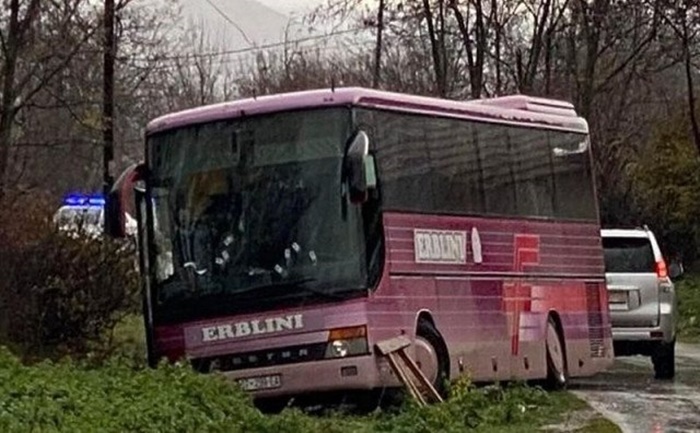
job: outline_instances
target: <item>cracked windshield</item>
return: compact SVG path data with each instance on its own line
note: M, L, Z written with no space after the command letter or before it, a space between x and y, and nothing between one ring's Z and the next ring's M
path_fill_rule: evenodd
M161 304L186 300L243 296L247 294L288 297L313 294L333 294L336 290L363 287L363 274L360 235L361 229L353 207L347 205L341 180L344 146L349 134L349 109L335 109L276 114L241 120L230 120L187 127L152 137L149 144L153 167L152 198L156 245L157 302ZM274 288L281 289L274 293L261 293Z

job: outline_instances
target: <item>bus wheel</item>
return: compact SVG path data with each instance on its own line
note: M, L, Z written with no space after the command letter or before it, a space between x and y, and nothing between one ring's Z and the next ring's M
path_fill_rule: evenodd
M428 321L424 320L420 320L418 324L415 343L416 355L416 362L427 379L432 382L439 395L446 396L446 383L449 379L449 359L447 349L441 336L435 327Z
M568 376L566 368L566 361L564 352L564 348L561 336L558 330L554 319L550 316L547 323L546 340L547 377L546 382L547 387L551 389L562 389L566 387L568 380Z

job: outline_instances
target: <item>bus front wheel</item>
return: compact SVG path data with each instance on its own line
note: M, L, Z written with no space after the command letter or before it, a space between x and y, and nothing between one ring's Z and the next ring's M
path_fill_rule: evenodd
M446 346L441 336L433 324L426 320L420 320L418 324L415 343L416 355L416 362L427 379L432 382L439 395L446 396L446 385L449 378L449 357Z
M550 316L547 323L546 338L546 351L547 373L546 384L549 389L561 389L565 388L568 382L568 376L566 366L566 360L562 338L554 318Z

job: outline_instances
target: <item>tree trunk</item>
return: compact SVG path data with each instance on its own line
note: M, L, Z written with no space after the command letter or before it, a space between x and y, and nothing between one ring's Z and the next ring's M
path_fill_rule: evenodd
M423 6L431 47L435 77L436 81L437 92L439 96L444 97L446 93L445 79L443 72L442 60L440 55L441 49L440 49L433 20L433 16L430 4L430 0L423 0Z
M485 30L481 0L475 0L476 10L475 33L476 31L476 44L473 44L469 33L468 23L460 9L456 1L450 2L449 6L453 11L466 52L468 73L470 82L470 95L472 99L480 99L483 86L483 73L485 53L486 49ZM498 53L497 54L497 69L499 65Z
M26 35L32 22L38 13L39 0L33 0L27 5L24 17L20 19L20 0L10 0L9 7L9 18L3 51L4 61L2 71L2 93L0 101L0 200L7 190L9 163L13 132L13 125L17 111L16 102L18 95L16 80L16 71L19 54L25 42Z
M592 112L593 101L595 96L596 82L596 74L600 41L600 33L602 25L601 21L607 14L611 0L595 0L590 7L585 0L579 0L579 4L581 8L580 16L585 46L584 64L582 74L577 77L580 84L579 103L579 110L583 118L589 118Z
M548 21L552 6L551 0L545 0L541 7L542 11L541 16L535 16L534 29L532 44L530 48L527 65L523 74L523 80L520 84L520 91L524 93L529 92L533 90L541 53L543 49L545 29Z
M484 82L483 82L485 58L488 43L487 38L487 28L485 23L483 9L481 0L475 0L476 14L476 47L475 84L472 88L474 92L472 96L476 99L480 98Z
M103 109L102 118L103 140L103 192L106 196L111 190L113 181L110 171L110 164L113 159L114 151L114 70L115 56L114 21L115 9L114 0L105 0L104 13L103 79Z
M685 8L683 12L683 35L684 65L687 87L688 108L693 137L693 141L698 151L698 155L700 158L700 128L696 113L696 104L694 91L693 68L691 50L691 38L689 33L687 12L688 4L689 3L685 2Z
M9 162L10 149L12 138L12 129L15 113L14 102L16 98L15 77L18 51L19 35L19 0L11 0L10 5L10 15L4 53L5 59L2 70L2 99L0 103L0 199L2 198L7 189L6 181Z
M502 82L501 55L502 36L503 30L503 26L498 16L497 0L492 0L491 9L492 18L491 22L495 32L495 53L496 59L495 63L496 75L496 96L500 96L503 87Z

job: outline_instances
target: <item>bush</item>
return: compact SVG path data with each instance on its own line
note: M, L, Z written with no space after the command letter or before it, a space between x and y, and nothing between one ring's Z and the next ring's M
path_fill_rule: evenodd
M48 357L57 358L66 355L85 355L91 351L106 349L110 332L123 315L137 308L138 281L135 267L133 247L107 239L96 239L57 231L51 220L51 207L44 201L33 199L32 201L18 200L3 207L0 217L0 270L3 276L0 287L0 339L29 359Z
M89 431L112 432L178 432L211 431L243 432L249 430L242 428L243 421L254 424L262 421L262 415L256 411L242 392L220 380L193 373L190 369L175 365L164 365L156 370L133 370L131 366L115 360L99 368L90 368L78 363L66 361L54 364L45 362L29 367L21 364L6 351L0 354L0 431L7 432L33 431L54 432L85 432Z
M505 386L495 385L479 388L472 385L468 379L462 377L451 386L450 397L444 404L421 407L414 407L411 402L408 409L401 412L395 417L381 419L376 426L376 431L395 432L462 432L466 430L490 430L498 426L519 425L530 423L543 413L544 408L551 404L548 394L539 388L528 387L521 384L513 384Z
M680 281L675 283L676 293L678 297L679 305L679 311L678 332L680 338L696 340L700 338L700 273L696 271L688 274Z
M700 162L697 151L688 133L690 129L686 113L666 120L658 126L637 161L628 167L636 199L642 212L641 223L647 224L655 233L667 258L679 254L687 264L697 260L700 241ZM630 215L620 215L621 219Z
M134 369L132 365L119 361L111 361L96 369L74 361L45 362L31 366L24 366L0 346L0 432L36 431L49 432L76 432L89 431L112 432L244 432L249 433L324 432L425 432L502 431L534 431L544 420L555 418L563 409L556 407L556 402L541 390L520 386L475 388L466 381L459 381L452 392L452 397L442 404L420 407L409 403L397 414L377 412L366 416L350 416L336 413L325 417L308 416L298 409L286 409L279 415L265 416L255 409L248 396L220 376L197 374L187 366L162 364L156 369Z

